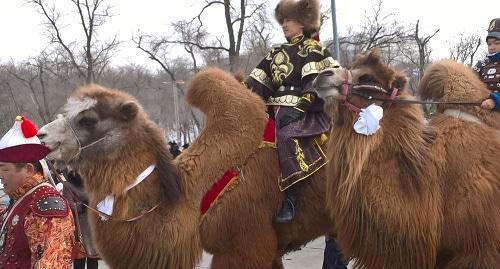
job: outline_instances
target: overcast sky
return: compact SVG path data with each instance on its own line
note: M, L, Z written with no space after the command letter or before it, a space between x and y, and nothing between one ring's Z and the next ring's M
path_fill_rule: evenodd
M434 58L444 58L449 56L449 44L455 42L461 32L468 33L478 33L484 39L489 21L496 17L500 17L500 0L490 0L460 1L454 0L384 0L383 7L384 14L394 11L403 24L407 25L414 24L419 18L422 34L431 34L438 29L442 29L430 43L434 53ZM102 37L111 36L115 33L119 35L119 39L125 41L119 52L114 59L114 63L118 65L132 63L147 65L152 63L142 52L134 48L130 41L131 36L139 30L143 33L158 34L164 34L168 31L170 23L183 19L188 19L198 12L205 1L201 0L106 0L113 8L111 13L115 14L103 28ZM47 46L47 40L43 33L43 16L38 14L33 6L24 4L24 0L0 0L0 61L20 61L36 55ZM338 30L341 36L350 27L356 28L364 18L365 14L371 11L378 0L336 0ZM223 16L206 15L210 33L220 35L219 29L225 27ZM332 35L331 21L328 21L326 26L322 29L321 34L322 39L330 39ZM275 28L275 42L283 41L277 23L273 21ZM66 0L55 0L58 9L67 10ZM271 17L278 0L270 0L268 13ZM80 29L67 26L64 36L68 37ZM322 7L326 10L330 5L330 0L322 0ZM481 52L487 50L483 45Z

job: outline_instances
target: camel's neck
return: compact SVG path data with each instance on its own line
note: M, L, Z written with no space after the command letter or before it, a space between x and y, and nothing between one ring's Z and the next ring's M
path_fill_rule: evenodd
M186 197L179 197L181 188L177 185L180 181L170 158L166 153L167 149L158 142L148 141L148 143L138 143L117 154L121 158L96 160L81 162L79 169L83 176L89 194L90 204L94 206L108 195L114 195L115 199L112 216L114 220L103 221L91 211L90 218L93 233L97 236L96 242L105 260L114 268L180 268L185 269L192 268L197 262L201 253L200 241L198 237L196 211L186 203ZM156 168L146 179L123 195L124 189L133 183L137 176L153 163ZM142 216L130 222L124 222L119 220L129 220L138 216ZM143 213L159 204L157 208L149 213Z
M155 163L155 159L152 153L145 148L138 147L133 152L124 150L120 155L120 158L83 161L78 165L78 170L84 178L87 191L95 197L102 198L108 195L121 195L127 187L131 185L134 181L146 168Z
M418 257L419 250L427 248L434 243L425 240L432 231L418 218L431 219L434 209L433 205L440 199L429 190L435 190L439 187L434 180L438 178L432 152L435 132L423 123L423 112L416 106L394 105L384 112L381 127L374 136L365 136L355 133L352 127L357 117L350 115L344 115L343 119L336 120L329 144L330 169L327 193L327 205L335 219L336 230L340 241L347 255L355 256L368 268L430 268L425 266L414 267L415 264L419 265L422 257L431 259L432 252ZM407 245L399 242L411 242ZM385 253L391 253L388 259ZM417 235L413 231L420 231Z
M409 180L411 185L419 182L421 174L425 169L421 167L427 160L429 148L435 134L423 123L423 112L416 106L401 105L393 106L384 112L384 116L380 124L380 129L372 136L359 135L353 131L353 126L358 116L347 111L341 111L332 131L329 156L331 161L332 172L335 176L338 194L345 196L343 200L347 203L354 190L362 188L365 180L362 176L363 171L369 165L380 158L386 158L390 160L395 160L400 172L399 176L400 180Z

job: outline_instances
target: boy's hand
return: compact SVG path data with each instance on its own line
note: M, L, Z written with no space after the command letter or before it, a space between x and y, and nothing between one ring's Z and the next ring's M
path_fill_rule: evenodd
M481 108L491 110L495 108L495 101L494 103L493 99L489 98L489 99L484 100L481 105Z

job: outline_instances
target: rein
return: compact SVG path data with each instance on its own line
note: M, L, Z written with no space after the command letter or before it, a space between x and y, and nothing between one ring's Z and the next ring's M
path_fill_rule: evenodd
M80 155L83 150L92 146L100 142L106 138L106 136L104 136L96 140L89 144L82 147L81 143L75 131L70 122L69 123L65 117L63 120L65 125L70 129L74 137L77 142L78 146L78 150L75 155L74 155L67 161L69 162L73 161L75 159Z
M398 99L396 95L399 90L396 88L392 88L391 90L387 90L381 87L376 85L364 84L352 84L352 75L350 71L346 69L346 77L344 81L341 86L319 86L315 88L318 90L328 90L332 88L337 88L341 94L342 105L346 106L349 110L358 113L362 110L348 101L348 97L351 95L355 95L367 100L371 100L387 102L389 106L392 104L444 104L454 105L475 106L480 106L482 102L472 102L450 101L426 101L414 100ZM390 98L378 97L362 91L360 90L365 90L374 91L390 95Z
M479 106L482 104L479 102L472 102L450 101L425 101L413 100L399 99L395 99L379 97L375 97L363 92L353 90L350 92L354 95L356 95L368 100L384 101L385 102L400 104L445 104L456 105L475 106ZM355 85L361 88L365 86L363 85Z
M154 206L148 210L147 211L143 211L142 213L130 218L120 219L115 218L110 215L107 214L102 212L95 208L90 206L82 201L81 200L78 196L71 188L67 188L72 198L75 203L80 204L87 208L91 211L98 214L99 216L104 218L108 221L123 222L132 222L140 219L144 217L148 214L152 212L160 206L162 202L161 201L159 202ZM53 165L49 162L48 161L48 165L50 169L53 172L60 182L66 182L68 181L61 177Z

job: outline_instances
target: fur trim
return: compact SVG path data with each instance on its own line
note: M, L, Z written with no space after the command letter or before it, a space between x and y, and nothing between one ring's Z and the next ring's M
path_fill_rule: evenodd
M294 19L298 21L304 25L304 32L312 33L318 31L320 26L320 4L319 0L281 0L278 4L275 9L275 17L277 21L281 24L285 18Z

